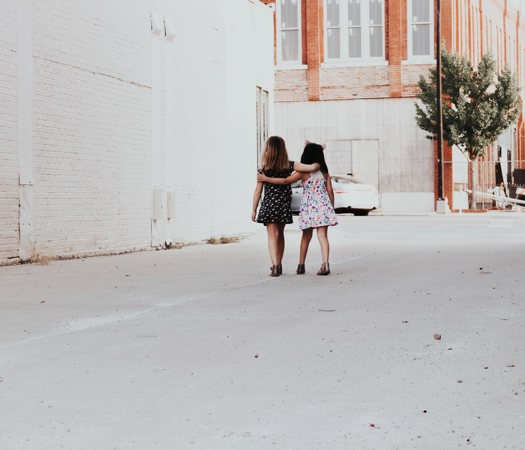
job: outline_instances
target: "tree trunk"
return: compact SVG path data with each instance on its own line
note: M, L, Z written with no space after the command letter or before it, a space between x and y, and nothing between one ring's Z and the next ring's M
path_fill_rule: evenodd
M471 158L470 165L471 186L471 190L470 205L469 204L470 209L477 209L476 199L476 195L478 183L478 162L477 157L473 157L475 158Z

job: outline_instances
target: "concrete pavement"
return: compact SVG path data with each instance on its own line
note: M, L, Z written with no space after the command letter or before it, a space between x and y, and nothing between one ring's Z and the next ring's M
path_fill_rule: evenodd
M294 224L288 228L283 277L270 279L264 229L235 244L190 246L177 250L147 252L0 268L0 449L69 450L151 449L246 450L284 449L288 450L479 449L525 449L525 305L523 293L525 217L521 212L456 215L340 217L340 225L330 230L332 275L316 277L320 260L318 246L314 236L305 276L294 275L300 236Z

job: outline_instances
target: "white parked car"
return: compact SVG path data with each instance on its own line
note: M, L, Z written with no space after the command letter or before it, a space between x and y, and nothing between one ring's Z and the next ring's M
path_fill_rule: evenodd
M379 206L379 198L377 190L375 186L367 184L349 175L331 175L332 185L334 192L334 205L336 212L350 212L357 216L364 216L368 215L370 211L377 209ZM299 181L292 185L292 199L291 208L293 213L298 213L303 193L302 183Z

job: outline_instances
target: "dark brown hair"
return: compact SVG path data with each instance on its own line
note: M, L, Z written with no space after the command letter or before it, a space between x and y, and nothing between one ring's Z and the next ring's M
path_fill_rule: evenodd
M328 173L328 168L325 161L324 154L324 150L322 146L318 144L309 142L305 145L301 159L301 163L308 164L319 163L321 172Z

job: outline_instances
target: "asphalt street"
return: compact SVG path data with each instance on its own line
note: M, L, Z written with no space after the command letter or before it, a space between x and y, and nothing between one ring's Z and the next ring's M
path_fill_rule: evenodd
M304 276L295 275L300 235L295 224L287 227L284 275L270 279L264 227L259 227L238 242L220 245L199 244L178 249L0 267L0 450L153 450L374 450L525 449L525 302L523 292L525 268L525 213L499 213L360 217L341 215L339 225L330 230L332 274L326 277L315 276L321 262L318 244L314 236Z

